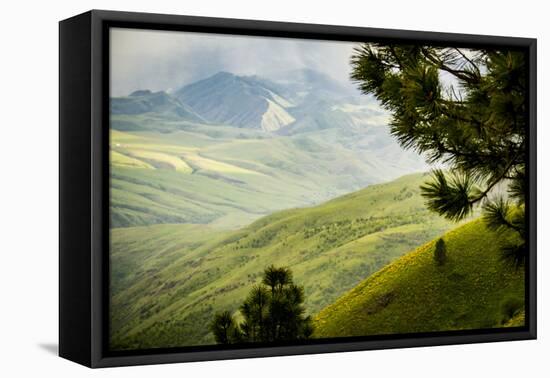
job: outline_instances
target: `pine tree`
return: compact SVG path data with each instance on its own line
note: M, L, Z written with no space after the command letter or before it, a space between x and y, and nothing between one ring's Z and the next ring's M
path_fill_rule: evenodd
M305 315L303 287L298 286L293 283L292 274L289 269L270 266L264 270L264 276L261 284L253 287L239 310L244 320L240 324L236 324L230 313L226 311L215 315L211 328L217 342L223 344L245 342L272 342L305 339L309 338L313 332L311 317Z
M214 334L216 341L221 344L228 344L236 341L240 338L238 330L230 312L228 310L223 312L215 315L215 318L211 325L211 329Z
M521 242L503 247L504 257L518 265L524 264L526 252L525 200L527 189L526 171L527 153L527 78L525 53L519 51L507 50L474 50L413 45L388 45L369 43L356 48L351 60L352 68L351 78L356 82L363 93L374 95L392 115L390 130L404 148L412 149L424 155L429 163L443 163L447 170L435 169L431 179L420 188L429 208L449 219L457 221L469 216L477 205L482 207L484 218L489 228L498 232L512 230L518 233ZM496 193L498 187L506 187L508 200Z

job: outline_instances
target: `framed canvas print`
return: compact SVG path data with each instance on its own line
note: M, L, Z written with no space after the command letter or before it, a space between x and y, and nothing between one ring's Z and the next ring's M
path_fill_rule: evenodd
M536 41L532 39L101 11L92 11L60 22L60 356L91 367L160 363L528 339L536 338L536 138Z

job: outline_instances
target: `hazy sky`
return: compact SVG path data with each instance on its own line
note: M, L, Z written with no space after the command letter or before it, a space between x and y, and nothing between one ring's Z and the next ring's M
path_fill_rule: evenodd
M186 84L209 76L221 71L226 71L241 75L251 75L256 74L266 76L273 73L302 68L309 68L323 72L347 86L351 86L349 79L350 66L349 61L355 43L243 36L181 32L112 28L111 33L111 96L124 96L138 89L163 90L175 90Z

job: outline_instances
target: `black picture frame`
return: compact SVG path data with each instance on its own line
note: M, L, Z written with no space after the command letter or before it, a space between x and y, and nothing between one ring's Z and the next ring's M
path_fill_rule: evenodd
M101 367L289 355L488 342L536 339L536 61L536 39L320 25L214 18L92 10L83 14L61 21L59 25L59 156L59 207L60 217L59 234L59 356L90 367ZM109 47L108 28L116 27L197 32L342 41L392 41L475 47L503 47L521 49L527 53L529 69L529 120L528 141L529 163L527 170L529 181L529 191L526 205L529 234L526 267L526 326L521 328L442 332L417 334L334 339L289 345L261 345L227 348L217 346L146 350L131 352L109 352L107 347L109 268L109 207L109 169L108 146L109 110Z

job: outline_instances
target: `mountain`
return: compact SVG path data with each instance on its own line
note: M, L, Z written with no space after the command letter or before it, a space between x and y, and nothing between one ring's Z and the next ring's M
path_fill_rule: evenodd
M198 113L211 122L246 128L259 129L266 131L277 131L296 120L285 110L293 104L273 91L274 87L253 78L237 76L227 72L220 72L208 78L188 85L175 92L175 96L181 101L188 104Z
M283 210L262 218L239 230L233 231L219 231L209 226L186 224L111 229L112 347L119 349L138 347L146 348L208 344L214 341L207 327L215 312L227 309L235 311L253 286L260 282L263 269L270 264L289 266L292 270L297 283L305 287L306 309L309 314L315 314L367 277L411 249L441 234L453 224L424 208L419 186L427 176L419 174L402 177L389 183L377 185L337 198L314 207Z
M436 265L433 257L436 239L405 255L366 279L319 313L315 319L316 330L314 336L323 338L353 336L491 328L496 327L524 325L524 268L516 269L502 261L501 246L516 236L511 234L500 235L488 230L482 220L474 220L443 235L447 251L447 262L442 266Z
M138 90L126 97L111 98L110 105L111 115L136 115L148 113L162 114L194 122L206 122L203 118L193 111L190 107L163 91L156 92L152 92L148 90Z

